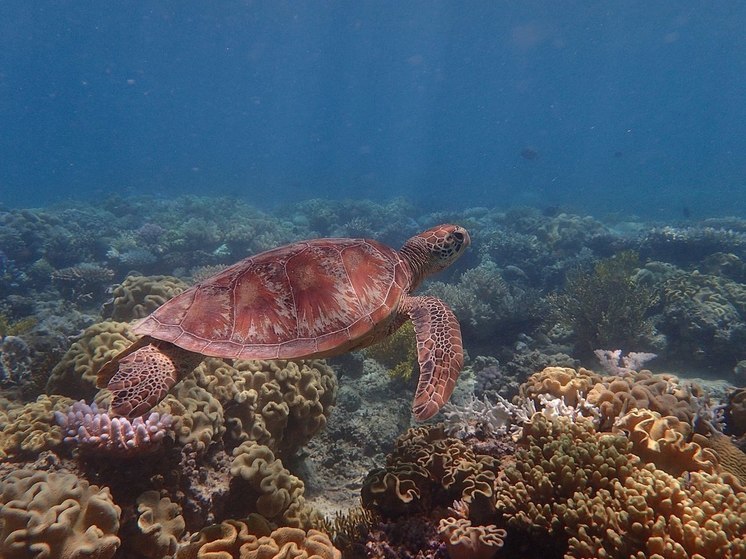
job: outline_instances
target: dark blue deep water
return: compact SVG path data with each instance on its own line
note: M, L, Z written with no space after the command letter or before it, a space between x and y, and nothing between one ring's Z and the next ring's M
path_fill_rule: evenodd
M172 2L10 1L0 3L0 204L8 207L45 205L63 199L98 199L114 193L172 196L185 193L230 194L265 208L308 197L387 199L402 195L426 209L473 206L559 205L578 212L635 214L654 219L746 214L746 3L737 2L440 2Z

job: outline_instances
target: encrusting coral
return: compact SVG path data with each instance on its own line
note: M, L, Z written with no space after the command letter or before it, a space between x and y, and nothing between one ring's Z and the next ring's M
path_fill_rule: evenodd
M119 528L120 508L114 504L108 489L92 485L70 473L53 473L23 469L11 472L2 479L0 499L0 556L6 559L48 558L63 559L110 559L121 543L117 535Z

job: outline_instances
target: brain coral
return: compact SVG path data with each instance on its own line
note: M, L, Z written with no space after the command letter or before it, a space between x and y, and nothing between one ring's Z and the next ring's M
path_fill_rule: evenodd
M223 407L228 434L235 442L256 441L283 455L293 453L310 440L312 436L325 426L330 409L336 400L337 382L334 371L321 360L289 361L282 360L266 361L236 360L232 366L219 359L207 358L196 370L197 383L216 397Z
M73 344L54 368L48 381L46 389L48 394L62 394L77 399L91 400L97 392L96 383L96 374L103 365L137 339L131 330L129 324L121 322L105 321L88 327L83 333L80 339Z
M496 482L496 504L499 517L512 529L550 535L567 550L564 557L622 557L666 559L736 559L746 548L746 493L738 493L715 474L692 472L685 478L677 478L642 461L630 451L630 443L622 436L596 433L590 421L581 418L574 422L564 417L552 419L537 414L524 426L523 441L524 447L517 452L515 464L506 468Z
M117 533L119 528L120 508L113 503L108 488L99 488L68 473L51 473L23 469L13 471L3 478L0 503L0 556L6 559L48 558L61 559L107 559L113 556L120 543Z
M190 542L180 547L176 554L176 559L195 559L211 557L225 559L341 559L341 553L335 548L327 535L314 529L306 531L296 528L282 527L272 531L266 521L259 515L253 514L243 520L226 520L220 524L207 527L194 536Z
M34 402L23 405L12 406L7 400L0 399L0 461L13 457L34 455L44 450L50 449L60 444L63 439L63 429L55 423L54 416L55 411L65 410L72 404L72 400L63 396L50 396L42 395Z
M187 289L188 285L177 277L163 275L149 276L130 275L122 283L113 290L112 299L106 306L107 315L114 321L126 322L145 317L167 301Z

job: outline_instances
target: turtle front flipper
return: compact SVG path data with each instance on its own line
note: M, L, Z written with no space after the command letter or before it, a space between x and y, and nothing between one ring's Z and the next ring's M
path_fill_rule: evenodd
M112 413L132 418L143 415L148 412L164 398L172 387L194 369L203 358L203 356L180 348L170 343L153 340L150 343L118 359L118 369L106 386L112 393L110 408Z
M420 373L413 404L413 412L417 420L425 420L435 415L448 400L455 387L456 381L463 365L463 349L460 325L453 311L442 300L429 296L407 297L403 302L402 311L407 313L413 322L417 341L417 348Z

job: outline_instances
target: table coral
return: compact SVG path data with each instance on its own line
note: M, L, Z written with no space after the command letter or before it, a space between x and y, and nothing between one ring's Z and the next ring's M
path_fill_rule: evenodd
M9 559L25 559L29 557L45 557L59 559L107 559L112 557L120 544L118 536L120 508L114 504L108 489L89 484L71 473L51 473L24 469L13 471L2 480L0 503L0 556Z
M98 390L96 386L96 374L101 367L139 338L131 330L130 325L123 322L105 321L88 327L77 341L73 344L54 368L48 381L46 388L47 394L62 394L77 399L92 400Z

